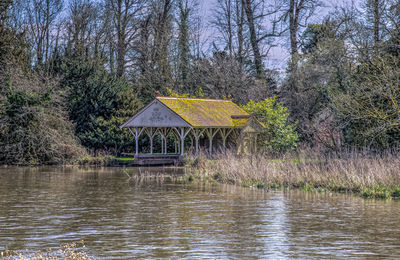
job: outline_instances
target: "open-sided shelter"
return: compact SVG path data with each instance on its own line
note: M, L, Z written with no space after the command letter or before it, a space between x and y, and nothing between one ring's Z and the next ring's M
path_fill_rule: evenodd
M139 139L144 133L148 135L150 142L150 155L156 157L153 153L153 142L154 138L157 134L161 136L161 155L168 155L167 144L168 136L172 134L179 145L177 156L184 157L184 141L186 136L190 135L196 154L199 152L201 140L202 140L210 155L213 153L213 141L218 139L222 149L226 149L227 141L229 137L236 145L238 153L244 153L256 151L256 142L257 134L262 130L262 125L253 117L229 99L212 99L177 97L157 97L143 108L120 127L123 128L128 128L134 137L136 142L136 147L135 158L140 157L139 152ZM209 142L204 142L206 138Z

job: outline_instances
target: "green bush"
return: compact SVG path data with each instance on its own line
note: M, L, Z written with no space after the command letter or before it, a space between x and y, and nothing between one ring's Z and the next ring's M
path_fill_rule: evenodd
M137 95L137 90L123 79L118 79L104 69L99 63L86 61L80 57L65 57L60 69L64 77L61 82L61 85L68 93L67 97L69 106L69 118L76 124L75 131L76 135L84 146L95 153L103 151L111 152L116 154L133 149L133 144L134 140L128 131L122 130L118 127L143 106Z
M254 115L265 127L264 131L261 134L259 139L259 145L264 148L265 151L275 153L282 153L294 149L298 143L298 136L296 130L296 125L288 123L289 114L286 107L282 103L276 102L276 97L269 97L262 101L258 102L251 100L245 105L241 107L249 113Z

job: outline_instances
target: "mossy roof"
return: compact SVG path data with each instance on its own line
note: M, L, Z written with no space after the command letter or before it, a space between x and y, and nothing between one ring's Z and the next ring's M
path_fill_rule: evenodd
M251 119L250 115L233 102L231 100L211 99L190 98L168 97L157 97L158 102L159 101L173 111L188 123L194 127L244 127Z

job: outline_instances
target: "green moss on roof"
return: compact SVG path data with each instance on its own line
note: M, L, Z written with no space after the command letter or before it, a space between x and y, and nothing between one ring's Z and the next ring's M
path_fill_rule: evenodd
M230 100L201 99L197 98L187 98L165 97L156 97L159 101L176 113L187 122L194 127L244 127L249 122L250 118L238 118L232 119L231 115L242 116L248 116L250 115Z
M243 127L247 125L250 119L251 118L243 118L241 119L234 119L232 120L234 128L235 127Z

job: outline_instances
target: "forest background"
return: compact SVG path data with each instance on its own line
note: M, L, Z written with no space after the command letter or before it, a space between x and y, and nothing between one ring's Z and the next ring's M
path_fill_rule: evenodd
M157 90L163 95L178 93L201 97L222 98L232 94L234 101L259 117L268 127L260 144L263 152L277 154L308 146L322 151L367 150L378 152L398 149L400 140L400 0L366 0L357 4L351 3L322 10L324 3L318 0L217 0L205 17L199 14L199 0L0 0L0 164L27 164L64 163L86 154L116 154L133 151L134 141L127 131L120 130L118 126L154 97ZM277 46L287 49L290 57L283 71L268 67L272 49Z

